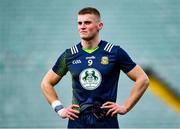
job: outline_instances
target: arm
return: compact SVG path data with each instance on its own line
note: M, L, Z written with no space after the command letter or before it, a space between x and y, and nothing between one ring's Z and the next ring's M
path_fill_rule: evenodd
M49 103L50 104L51 104L56 100L58 100L58 97L56 92L54 88L54 87L61 79L61 77L59 76L51 70L49 70L44 77L41 83L41 88L44 95Z
M143 94L147 88L149 84L149 80L147 76L140 66L136 65L132 70L127 73L127 76L134 81L134 87L133 87L129 96L125 102L124 102L123 106L119 106L119 105L113 102L108 102L104 103L102 107L104 108L108 108L109 109L107 113L107 115L111 113L112 117L115 114L123 114L121 115L125 114L132 109L135 104L136 104Z
M137 66L133 68L130 72L127 73L127 76L134 81L134 85L131 91L130 95L126 101L125 101L124 105L127 110L128 111L132 109L135 104L136 104L143 94L147 88L149 84L149 80L147 75L146 74L142 69L141 67L137 65Z
M53 71L54 70L49 70L44 77L41 83L41 88L44 95L49 103L50 104L52 105L52 103L58 100L58 96L54 88L54 87L61 79L62 78ZM72 105L67 108L64 108L59 111L58 112L59 116L61 116L63 118L71 118L69 119L74 120L74 118L78 118L77 114L80 112L77 111L72 109L80 106L76 105Z

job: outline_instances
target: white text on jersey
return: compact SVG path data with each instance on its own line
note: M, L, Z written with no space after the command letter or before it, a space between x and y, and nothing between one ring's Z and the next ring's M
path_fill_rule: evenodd
M81 62L81 60L74 60L73 59L72 64L80 64Z

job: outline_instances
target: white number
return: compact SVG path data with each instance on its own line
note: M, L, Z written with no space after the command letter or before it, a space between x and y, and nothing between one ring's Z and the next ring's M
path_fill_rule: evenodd
M88 60L88 66L90 66L94 63L93 62L92 60Z

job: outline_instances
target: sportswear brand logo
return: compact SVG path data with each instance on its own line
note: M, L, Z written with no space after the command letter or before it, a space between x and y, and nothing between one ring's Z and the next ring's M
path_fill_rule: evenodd
M71 53L74 54L78 53L78 49L76 45L72 47L71 48Z
M97 57L93 56L89 56L91 57L86 57L87 60L91 59L95 59Z
M104 49L106 51L111 52L112 49L114 45L111 43L107 43Z
M81 62L81 60L74 60L73 59L72 64L80 64Z

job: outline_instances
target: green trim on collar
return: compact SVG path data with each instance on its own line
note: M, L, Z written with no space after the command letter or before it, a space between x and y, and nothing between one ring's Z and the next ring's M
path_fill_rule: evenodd
M95 51L100 47L98 46L95 48L90 49L88 48L82 48L85 52L89 53L93 53Z

